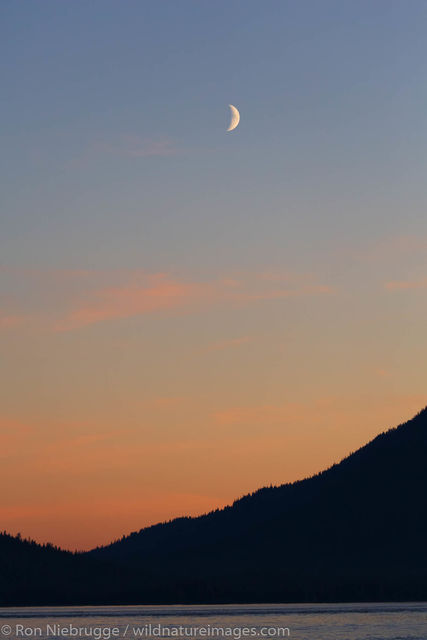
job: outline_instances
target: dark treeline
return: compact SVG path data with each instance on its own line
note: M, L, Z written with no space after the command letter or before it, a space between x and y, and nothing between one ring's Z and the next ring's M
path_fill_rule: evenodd
M300 482L262 489L235 501L233 505L197 518L180 518L135 532L107 546L82 554L75 554L0 533L0 604L93 604L178 603L427 600L427 409L410 421L381 435L330 469Z

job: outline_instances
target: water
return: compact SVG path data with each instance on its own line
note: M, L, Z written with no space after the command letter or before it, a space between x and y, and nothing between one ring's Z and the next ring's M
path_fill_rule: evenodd
M375 603L371 604L340 604L230 605L78 607L46 607L0 608L0 640L16 640L20 638L62 639L66 638L100 640L119 638L126 640L169 638L193 638L199 640L215 640L223 638L255 640L289 638L296 640L427 640L427 603Z

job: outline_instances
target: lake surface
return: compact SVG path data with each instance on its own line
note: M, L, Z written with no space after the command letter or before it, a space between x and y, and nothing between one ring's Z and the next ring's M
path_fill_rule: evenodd
M387 603L359 604L218 605L130 606L104 607L46 607L0 608L0 640L24 638L40 638L44 639L67 638L101 640L116 638L131 640L138 638L189 638L213 640L224 638L256 640L286 638L297 640L427 640L427 603Z

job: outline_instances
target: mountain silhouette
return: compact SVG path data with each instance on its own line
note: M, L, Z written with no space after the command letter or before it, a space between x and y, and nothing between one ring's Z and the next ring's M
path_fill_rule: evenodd
M143 529L110 544L85 553L71 554L52 547L44 547L3 534L0 538L0 604L193 603L245 602L427 600L427 408L408 422L383 433L336 465L308 479L276 487L264 488L237 500L230 506L196 518L185 517ZM48 582L41 594L37 584L37 568L44 562L47 568ZM3 567L7 569L8 579L3 579Z

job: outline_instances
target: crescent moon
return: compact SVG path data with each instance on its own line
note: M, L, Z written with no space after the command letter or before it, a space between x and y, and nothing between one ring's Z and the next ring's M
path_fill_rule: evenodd
M238 125L240 120L240 114L237 108L234 106L230 104L229 106L231 111L231 119L227 132L234 130Z

